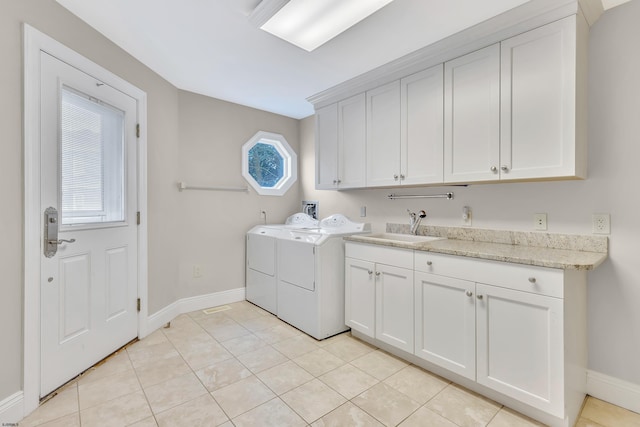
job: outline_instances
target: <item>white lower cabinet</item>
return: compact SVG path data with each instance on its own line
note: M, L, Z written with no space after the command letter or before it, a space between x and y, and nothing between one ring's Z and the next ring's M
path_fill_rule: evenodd
M544 411L560 417L564 416L563 382L564 375L563 360L563 303L561 299L487 285L476 284L477 382L483 385Z
M413 278L413 250L395 249L382 246L365 245L348 242L345 246L345 317L347 326L369 337L374 338L408 352L412 353L414 348L414 338L413 325L414 321L413 306L414 295Z
M475 380L476 372L476 329L475 300L474 296L475 286L473 282L421 272L415 272L415 355L423 359L470 379Z
M412 269L402 268L377 263L375 272L376 290L376 304L375 315L376 319L375 338L408 352L413 352L414 346L414 340L413 325L414 319L413 304L414 296L413 277L414 273Z
M373 274L375 267L375 263L347 257L345 259L345 321L346 325L372 338L375 338L375 283Z
M351 242L346 242L346 303L347 325L389 351L402 350L399 354L429 368L444 376L452 375L451 379L549 425L568 427L575 423L585 395L586 383L586 275L584 271L563 270L416 251L412 265L407 259L408 250Z

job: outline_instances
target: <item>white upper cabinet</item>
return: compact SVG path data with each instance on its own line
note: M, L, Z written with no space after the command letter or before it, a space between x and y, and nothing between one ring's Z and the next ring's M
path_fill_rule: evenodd
M401 97L401 140L400 149L401 161L400 174L401 184L413 185L439 183L443 183L443 98L444 94L443 83L443 65L441 64L402 79L400 83Z
M316 189L336 189L338 177L338 104L331 104L317 110L315 115L316 123L316 142L315 146L316 160Z
M360 188L366 185L365 176L366 130L365 97L363 93L340 102L328 105L316 111L316 189L335 189Z
M529 179L563 177L586 177L586 164L584 157L586 139L578 126L583 126L584 120L578 116L576 108L583 93L578 85L578 60L583 60L578 47L576 16L572 16L505 40L501 44L501 148L500 152L501 179Z
M366 96L367 104L367 164L366 179L368 187L374 187L396 185L400 184L400 115L400 81L396 81L367 92Z
M373 187L443 183L443 66L441 64L367 92L367 187Z
M494 180L498 178L500 142L500 45L496 44L445 63L444 128L444 182L466 182Z
M416 73L420 68L406 68L406 76L392 66L388 76L374 75L371 82L363 81L346 88L350 91L366 88L366 92L317 109L317 189L330 189L508 181L523 181L586 178L587 154L586 121L586 83L588 27L584 17L579 13L557 18L542 26L534 19L523 27L509 29L510 38L493 37L488 46L469 53L463 47L444 44L423 61L425 69ZM451 60L434 65L428 60L442 57L451 48Z
M339 173L337 179L338 188L344 189L351 188L360 188L366 186L366 125L365 102L365 93L347 99L338 103L338 169Z

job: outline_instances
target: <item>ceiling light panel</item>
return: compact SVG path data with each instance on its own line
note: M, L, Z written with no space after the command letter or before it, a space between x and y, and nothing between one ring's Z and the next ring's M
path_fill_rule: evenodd
M273 17L261 26L262 29L299 47L308 51L312 51L391 2L392 0L291 0L280 9Z

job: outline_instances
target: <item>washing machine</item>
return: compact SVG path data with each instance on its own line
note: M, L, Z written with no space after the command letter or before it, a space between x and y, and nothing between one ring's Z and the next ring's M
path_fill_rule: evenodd
M321 220L319 229L297 229L281 230L276 239L277 264L277 317L319 340L326 338L347 330L344 317L344 236L370 232L370 225L366 223L355 223L340 213Z
M315 229L319 228L319 221L304 213L297 213L288 217L284 224L261 225L253 228L246 234L246 299L251 302L274 314L277 314L277 278L276 261L277 257L276 248L276 238L283 230Z

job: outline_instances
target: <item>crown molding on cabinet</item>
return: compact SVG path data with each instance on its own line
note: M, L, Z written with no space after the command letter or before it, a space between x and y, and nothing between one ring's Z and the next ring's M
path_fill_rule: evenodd
M584 14L589 16L588 24L592 25L599 16L597 8L603 9L600 0L534 0L506 12L402 57L312 96L307 99L316 109L412 74L503 40L568 16L578 14Z

